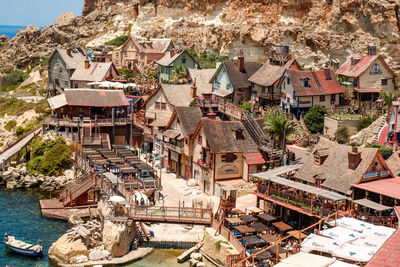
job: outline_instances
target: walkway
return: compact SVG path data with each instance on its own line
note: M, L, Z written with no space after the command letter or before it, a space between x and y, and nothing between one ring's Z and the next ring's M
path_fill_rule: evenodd
M5 150L0 156L0 163L4 163L8 162L11 158L19 152L36 136L40 133L42 129L41 127L37 127L36 129L32 131L32 132L21 139L17 141Z

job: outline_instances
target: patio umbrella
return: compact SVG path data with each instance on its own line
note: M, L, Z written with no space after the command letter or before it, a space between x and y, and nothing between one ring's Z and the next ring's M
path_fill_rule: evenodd
M109 200L111 202L117 203L124 202L125 200L125 198L117 195L113 195L115 196L111 196Z
M101 84L102 83L97 81L95 82L91 82L86 85L91 85L89 86L93 85L96 86Z

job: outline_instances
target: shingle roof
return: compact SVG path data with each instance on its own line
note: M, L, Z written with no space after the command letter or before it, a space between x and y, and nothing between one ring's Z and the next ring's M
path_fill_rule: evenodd
M362 177L367 171L374 158L378 155L378 148L358 148L361 153L361 162L355 170L348 168L348 152L351 152L352 148L351 146L341 145L335 142L330 141L322 137L314 150L322 149L323 151L329 153L322 165L318 165L314 164L314 153L311 153L308 160L305 163L294 176L299 179L309 182L314 183L314 176L318 175L327 180L322 183L322 186L348 195L350 192L351 185L360 181Z
M203 115L201 109L198 107L175 107L177 115L187 135L188 134L193 134L195 131L197 127L199 122Z
M203 94L208 94L212 93L212 84L210 83L209 82L212 77L215 73L217 69L193 69L189 68L188 71L190 76L193 82L196 78L197 94L197 95L201 96Z
M294 58L293 60L289 60L285 65L281 66L276 65L272 65L268 62L266 63L251 76L248 80L253 83L262 86L271 86L281 78L285 70L289 68L295 62Z
M325 95L343 93L344 91L338 82L337 77L331 69L330 74L331 79L327 80L325 76L324 70L312 71L304 71L291 69L287 69L285 72L290 79L293 87L296 92L297 96ZM304 79L309 79L309 87L304 87L303 82Z
M240 72L237 66L237 62L224 62L225 67L231 83L234 89L245 88L249 87L251 84L249 80L248 79L261 67L261 63L255 62L244 62L244 72Z
M122 106L128 106L129 102L122 90L110 90L88 89L84 89L78 88L80 89L64 89L65 96L67 101L68 105L75 106L90 106L99 107Z
M163 53L167 50L171 43L173 44L173 43L172 39L168 38L163 38L159 39L151 38L148 42L146 39L136 38L132 36L125 42L125 44L120 48L123 48L129 41L130 40L132 40L139 50L139 52L150 53Z
M190 86L192 85L186 84L179 85L171 84L162 84L161 87L168 101L171 105L175 107L179 106L183 106L187 107L193 100L193 99L190 95Z
M188 55L190 57L195 61L197 62L190 53L187 52L187 50L184 50L180 51L176 51L172 52L174 53L172 57L171 55L171 51L165 53L165 54L161 59L157 61L157 64L164 66L168 66L174 62L180 55L184 53Z
M89 68L85 70L85 64L84 62L80 63L71 77L71 80L76 81L86 81L97 82L104 81L107 76L108 71L113 67L113 63L111 62L106 63L92 62Z
M387 65L383 58L379 55L371 55L365 56L359 55L355 55L353 56L348 58L342 66L338 69L336 73L339 75L342 75L350 77L358 77L364 72L378 59L382 62L385 67L390 71L394 77L395 75L393 72ZM356 58L358 61L356 64L352 65L352 58Z
M84 61L86 57L82 53L79 49L71 49L71 56L69 56L66 49L56 48L55 53L57 52L63 60L65 62L67 69L76 69L80 63L84 62Z
M400 153L397 151L396 150L386 161L386 162L388 166L392 172L393 174L398 175L400 174Z
M258 152L257 144L254 141L241 122L235 121L220 121L208 119L202 119L201 121L204 133L209 146L212 153L227 153L234 152L253 153ZM236 139L236 131L241 129L243 134L244 139Z

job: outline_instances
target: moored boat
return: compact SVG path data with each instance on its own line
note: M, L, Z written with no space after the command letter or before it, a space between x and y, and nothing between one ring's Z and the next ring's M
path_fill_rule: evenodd
M38 256L42 256L43 254L43 247L42 247L40 242L37 244L32 244L25 241L19 240L14 237L15 236L10 236L6 233L5 235L4 242L7 248L16 253L27 256L34 256L32 257Z

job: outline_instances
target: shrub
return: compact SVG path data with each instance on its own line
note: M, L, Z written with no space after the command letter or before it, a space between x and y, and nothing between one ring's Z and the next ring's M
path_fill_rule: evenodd
M22 137L24 134L24 128L22 126L18 126L16 129L16 134L18 137Z
M378 117L375 113L372 117L370 116L366 116L362 118L359 122L357 126L357 130L360 131L365 128L369 127Z
M327 112L325 108L319 105L316 105L311 108L307 113L304 118L305 123L309 130L313 133L317 133L322 131L323 130L324 122L324 117Z
M60 175L64 169L69 167L71 163L71 153L70 149L66 143L64 138L58 137L57 139L50 141L45 141L40 139L36 139L31 146L31 160L27 164L27 168L30 173L41 173L48 176L56 175Z
M15 70L3 76L1 80L1 85L4 86L11 86L16 85L22 82L27 78L28 74L23 72L19 70Z
M229 58L227 57L218 55L218 54L206 52L203 52L199 54L193 49L188 50L188 51L196 60L200 64L202 68L215 68L217 62L221 62L229 60Z
M15 128L17 124L15 120L12 120L8 121L6 125L4 127L5 130L9 131L9 132Z
M249 104L241 104L238 106L242 109L250 111L251 109L251 105Z
M124 44L129 38L129 36L127 35L123 35L121 36L120 36L116 38L105 43L105 45L109 45L120 46Z
M343 144L347 143L349 141L350 137L350 135L348 127L344 125L344 126L339 127L335 132L335 139L338 143Z
M384 159L386 160L392 155L393 151L394 150L390 147L384 145L376 144L369 144L365 147L377 148L379 149Z

